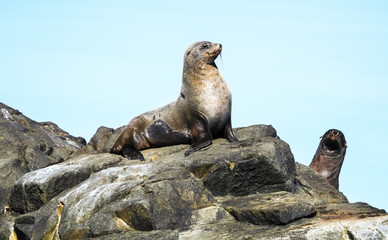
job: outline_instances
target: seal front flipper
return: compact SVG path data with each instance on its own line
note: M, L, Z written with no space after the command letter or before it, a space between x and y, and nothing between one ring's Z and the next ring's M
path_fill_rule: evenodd
M132 160L138 159L141 161L145 161L145 160L142 154L131 146L125 145L124 147L120 146L116 147L115 145L110 151L110 153L115 154L117 154L127 158L127 159Z
M123 156L130 160L134 160L137 159L141 161L145 161L144 156L138 151L132 147L131 146L127 146L123 149L122 154Z
M231 120L230 117L226 124L224 130L224 137L231 142L239 141L235 135L234 135L231 125Z
M184 155L187 156L193 152L197 151L212 144L212 139L213 139L209 129L207 121L204 117L200 116L195 116L193 120L192 121L191 131L192 137L192 143L190 147L185 153Z

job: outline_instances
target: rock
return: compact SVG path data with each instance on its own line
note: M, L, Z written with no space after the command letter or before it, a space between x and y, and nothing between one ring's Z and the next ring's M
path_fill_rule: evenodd
M125 126L120 127L116 129L110 128L104 126L100 126L87 145L77 152L78 155L85 154L86 154L109 153L115 142L118 137L121 133L125 127Z
M309 228L304 235L306 239L312 240L331 239L352 239L356 240L373 239L380 240L387 239L388 233L388 215L383 217L362 219L353 219L338 221L327 221L321 222L315 225L314 228Z
M216 196L224 196L230 194L236 196L242 196L258 192L262 193L267 192L285 191L294 192L294 186L293 184L295 175L294 160L288 145L281 141L274 138L266 142L259 142L250 146L246 146L244 142L239 142L230 148L225 145L219 147L215 143L215 148L213 153L204 153L204 156L190 164L189 168L195 174L202 179L206 187Z
M39 223L56 217L57 202L65 203L61 216L61 220L58 229L59 234L66 239L92 237L118 233L124 230L132 230L147 231L165 229L175 229L189 225L191 221L192 211L210 206L213 200L212 196L204 187L202 181L195 177L187 171L179 167L174 168L163 164L140 164L133 161L124 166L111 167L99 171L99 167L92 167L93 174L76 186L69 186L68 190L61 193L50 201L37 211L31 213L34 219L33 223L21 225L16 225L18 232L28 236L31 229L35 229L30 238L40 239L53 232L48 230L54 227L50 225L44 226ZM84 161L86 165L92 162L96 163L104 161L99 154L93 156L101 161L93 160L91 156L72 161L72 165L66 162L61 165L81 167L75 164ZM61 167L47 170L45 179L52 179L51 183L56 184L55 178L61 178L60 172ZM32 175L28 175L25 181L32 182L36 178ZM106 158L118 156L105 153ZM39 195L45 194L46 188L42 188L42 194L33 193ZM129 161L120 157L124 161Z
M301 218L284 225L264 224L258 225L222 219L222 220L208 224L198 224L191 227L180 232L179 239L198 239L221 240L246 239L309 239L327 239L331 240L344 239L364 240L365 239L385 239L388 231L388 216L385 211L374 208L364 203L343 203L331 208L332 211L321 213L325 207L321 206L316 215L305 218ZM250 201L258 197L256 196L247 196ZM291 194L284 192L274 194L285 195ZM241 199L246 197L231 198L234 200ZM338 218L338 214L343 214L343 218ZM364 216L367 211L370 217ZM334 209L342 209L339 213ZM236 204L245 204L242 201ZM295 195L297 201L301 200ZM256 206L260 208L261 203ZM359 211L361 214L354 214ZM250 205L249 202L244 205ZM224 204L225 200L220 203ZM268 202L267 205L272 205Z
M116 130L102 126L97 131L86 146L81 150L77 153L80 154L85 154L90 153L88 154L103 153L109 153L111 148L113 145L115 140L121 132L124 127L122 127Z
M239 222L223 222L212 224L196 226L192 229L185 229L179 233L179 239L185 240L196 239L219 240L250 239L279 240L285 239L318 240L324 239L328 240L351 239L355 240L376 239L386 239L388 223L388 216L384 216L372 218L344 220L340 221L322 221L317 216L313 218L303 218L293 222L285 226L267 225L260 225L246 224Z
M123 128L113 129L101 126L86 147L82 138L72 137L52 123L37 123L25 117L19 112L0 104L0 154L0 177L7 183L0 187L2 206L0 213L0 239L217 239L384 239L387 235L388 215L382 210L374 208L364 203L349 203L344 195L333 187L317 173L306 166L295 162L289 146L277 136L275 129L269 125L257 125L233 130L240 141L231 143L223 139L217 139L208 147L185 157L184 153L190 145L179 145L142 151L146 161L131 160L107 153Z
M319 206L320 205L324 205L334 203L347 203L348 201L346 197L340 192L335 188L318 173L309 167L299 163L296 163L296 192L303 195L313 201L315 205Z
M75 152L85 145L85 140L82 138L73 137L53 123L47 122L39 123L30 119L17 110L13 109L2 103L0 103L0 197L0 208L3 209L7 204L11 188L20 177L29 172L51 165L62 162L68 158Z
M211 207L204 208L197 210L193 211L193 213L190 221L192 226L193 225L200 225L211 224L216 223L222 221L231 221L234 219L223 207L217 206L209 206Z
M247 127L240 128L236 128L233 130L236 136L239 140L240 141L247 141L245 140L252 141L261 141L262 139L267 137L278 138L276 130L274 129L272 125L268 125L260 124L259 125L255 125Z
M150 240L154 239L163 240L178 240L179 238L179 234L178 230L167 230L163 231L155 230L156 231L148 232L126 232L118 234L114 234L107 236L103 236L94 238L94 237L91 239L98 240L145 240L150 239Z
M229 199L223 199L221 205L239 221L247 222L258 225L272 224L283 225L304 217L310 217L316 214L316 210L314 204L310 201L294 194L286 192L275 192L277 193L258 194L240 197L236 197Z
M4 212L3 212L1 213L0 214L0 239L8 239L12 240L17 239L16 237L16 233L14 233L13 229L15 218L12 214Z
M12 209L20 213L25 213L37 210L51 199L59 194L63 191L72 187L80 183L84 180L88 178L93 171L98 171L108 166L119 163L123 159L118 156L110 155L106 156L101 155L97 156L84 156L68 162L54 165L31 172L26 174L16 182L12 189L9 203Z
M39 124L45 129L51 133L57 136L61 136L68 144L72 145L78 150L82 147L86 145L86 141L84 138L80 137L76 137L69 135L70 134L66 132L59 128L55 123L49 122L43 122Z
M381 216L385 214L385 210L378 209L371 206L366 203L360 202L354 203L339 203L324 205L317 208L320 218L328 220L339 219L346 219L355 217L358 218L363 218Z
M212 145L200 151L184 157L184 152L188 145L184 145L155 149L149 149L143 152L145 159L155 162L161 162L174 166L181 166L189 171L202 180L206 188L210 190L214 196L224 196L230 194L236 196L240 196L252 194L259 192L263 193L267 192L286 191L293 192L295 189L295 164L294 159L288 144L277 138L269 137L262 137L266 140L254 141L242 141L230 143L224 139L218 139L214 140ZM167 151L167 153L162 151L162 149Z

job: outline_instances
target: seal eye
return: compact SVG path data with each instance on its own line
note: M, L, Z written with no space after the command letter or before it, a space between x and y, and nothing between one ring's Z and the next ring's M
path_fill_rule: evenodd
M210 47L211 46L207 43L203 43L201 47L201 49L206 49Z

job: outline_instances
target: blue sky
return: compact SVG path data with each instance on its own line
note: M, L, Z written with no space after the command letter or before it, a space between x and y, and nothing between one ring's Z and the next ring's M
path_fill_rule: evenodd
M323 133L332 127L343 131L349 145L340 177L340 189L351 202L364 201L376 207L388 210L388 160L384 153L388 148L388 67L388 3L384 1L240 1L138 1L3 1L0 5L0 65L0 101L19 110L36 121L52 121L71 134L90 139L99 126L118 127L126 124L137 115L164 105L176 99L180 90L184 50L193 42L207 40L223 44L222 60L215 61L233 94L232 125L238 127L260 124L272 124L277 130L279 136L289 144L297 161L309 165Z

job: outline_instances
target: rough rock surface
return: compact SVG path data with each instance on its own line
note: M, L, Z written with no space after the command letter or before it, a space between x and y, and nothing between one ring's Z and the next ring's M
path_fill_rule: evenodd
M25 174L31 171L37 170L54 164L62 162L79 149L86 145L85 139L81 138L73 137L53 123L49 122L39 123L30 119L17 110L11 108L4 104L0 103L0 196L0 206L2 210L6 207L11 188L18 179Z
M300 198L300 196L286 192L274 192L276 193L258 194L239 197L234 197L230 199L223 199L221 204L225 209L227 211L239 221L252 223L258 225L270 224L283 225L298 219L315 215L316 209L313 203L306 199Z
M4 105L0 105L2 111L0 117L0 152L0 173L6 184L1 186L0 239L218 239L385 239L388 235L388 217L384 211L372 207L365 203L348 203L346 197L310 168L295 162L289 146L277 136L276 130L271 125L258 125L234 130L240 141L231 143L223 139L217 139L211 146L185 157L184 153L189 145L179 145L142 151L146 161L130 160L108 153L116 138L122 129L100 127L87 145L80 149L85 144L81 139L70 136L53 124L35 122L25 117L18 112ZM18 173L11 179L6 179L6 172ZM20 148L29 149L30 154L20 153ZM13 164L18 160L23 164Z

